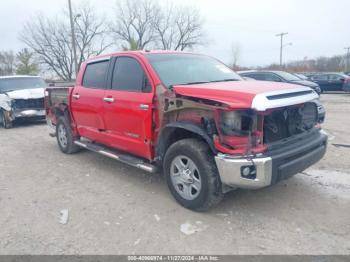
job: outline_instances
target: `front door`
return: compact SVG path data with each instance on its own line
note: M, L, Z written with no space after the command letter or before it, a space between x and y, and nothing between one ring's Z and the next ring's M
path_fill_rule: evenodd
M116 58L111 78L111 88L106 90L104 100L104 119L106 126L106 134L109 139L109 146L149 159L152 158L151 150L152 108L153 95L152 88L141 62L136 57L126 56L120 56Z
M91 139L91 140L103 142L102 135L105 128L102 111L104 106L103 99L105 94L106 80L109 62L109 60L101 61L89 63L86 66L82 82L77 84L73 90L71 104L72 112L74 120L77 126L78 131L81 136Z
M330 74L328 75L329 87L329 91L343 91L343 88L345 77L342 76L337 74Z

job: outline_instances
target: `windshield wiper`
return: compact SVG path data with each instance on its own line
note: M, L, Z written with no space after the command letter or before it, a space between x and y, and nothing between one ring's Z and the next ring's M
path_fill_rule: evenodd
M199 81L195 82L192 82L180 84L178 85L192 85L199 84L210 83L210 81Z
M222 82L237 81L241 81L238 79L224 79L222 80L216 80L210 81L211 83L216 82Z
M204 81L190 82L189 83L177 84L180 85L188 85L203 84L208 83L223 82L235 81L239 81L239 79L223 79L221 80Z

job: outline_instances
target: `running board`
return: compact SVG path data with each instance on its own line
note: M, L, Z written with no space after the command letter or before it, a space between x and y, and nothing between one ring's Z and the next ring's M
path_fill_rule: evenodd
M75 144L81 147L100 154L111 158L134 167L138 168L151 173L155 173L157 170L156 166L152 165L153 164L146 163L140 158L126 154L120 153L116 151L107 148L101 145L98 145L91 142L85 141L74 141Z

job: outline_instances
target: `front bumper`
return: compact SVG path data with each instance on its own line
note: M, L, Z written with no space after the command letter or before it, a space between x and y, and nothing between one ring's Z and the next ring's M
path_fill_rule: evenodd
M251 158L234 158L231 156L218 154L215 159L222 183L231 187L239 188L256 189L266 187L274 184L281 180L288 178L304 170L320 160L325 155L327 144L327 135L321 130L315 130L302 137L298 137L292 140L280 142L278 145L271 146L267 153ZM255 170L254 175L249 178L243 176L242 171L246 166Z
M13 114L15 118L43 118L44 120L46 114L44 109L23 109L19 110L15 110Z

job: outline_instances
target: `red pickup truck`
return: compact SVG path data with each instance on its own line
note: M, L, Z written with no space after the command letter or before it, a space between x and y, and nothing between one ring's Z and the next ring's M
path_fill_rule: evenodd
M308 87L283 83L255 81L246 81L218 60L207 56L189 53L152 51L137 51L133 52L123 52L100 56L89 60L82 64L74 88L48 88L45 93L47 121L53 129L52 135L56 136L59 147L63 153L69 154L77 152L81 148L88 149L149 172L162 170L172 195L184 207L196 210L204 210L217 203L222 199L224 193L236 188L258 189L269 186L298 173L320 160L326 152L327 136L320 127L317 109L318 95Z

